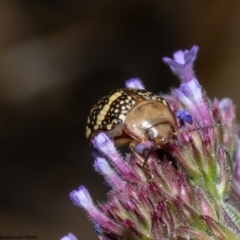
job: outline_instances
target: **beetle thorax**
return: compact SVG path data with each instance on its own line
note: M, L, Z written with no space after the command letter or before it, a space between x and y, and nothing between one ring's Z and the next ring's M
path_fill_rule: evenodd
M147 100L140 102L133 107L130 111L125 119L124 124L124 131L128 134L133 138L141 142L149 140L154 142L155 147L159 148L163 145L169 142L173 139L174 132L176 132L177 128L176 119L169 106L161 102L152 100Z

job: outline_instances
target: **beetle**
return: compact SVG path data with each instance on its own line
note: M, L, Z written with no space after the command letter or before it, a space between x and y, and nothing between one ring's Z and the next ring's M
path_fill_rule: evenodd
M116 147L123 146L128 144L131 151L142 161L146 162L140 154L135 151L135 148L139 143L148 141L148 140L153 142L154 148L158 149L171 142L178 133L178 129L176 117L172 111L167 101L159 96L155 94L142 89L126 88L113 91L108 95L101 98L94 106L91 111L87 121L86 132L86 137L90 140L100 132L104 132L108 137L113 139Z

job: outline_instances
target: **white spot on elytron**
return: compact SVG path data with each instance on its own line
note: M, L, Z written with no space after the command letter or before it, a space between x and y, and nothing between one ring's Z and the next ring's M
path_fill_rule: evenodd
M94 130L97 130L98 129L98 125L94 125Z
M121 109L124 110L127 108L124 106L122 106Z
M133 98L130 96L128 96L128 99L131 100Z
M98 104L98 109L101 109L102 107L101 103L99 106Z
M94 121L92 121L91 124L94 125Z
M121 101L120 102L121 105L125 103L124 102L123 100Z
M90 122L90 118L87 119L87 124L91 123Z
M124 120L125 118L125 117L122 113L119 117L119 119Z
M117 113L119 112L119 109L115 109L114 112Z
M127 110L122 110L121 113L123 114L125 114L129 111Z
M88 127L86 133L86 137L87 139L90 135L91 131Z
M129 100L127 99L124 101L127 103L129 103Z
M97 120L97 125L101 125L101 123L102 121Z
M111 130L112 126L112 124L109 124L105 127L107 127L107 130Z

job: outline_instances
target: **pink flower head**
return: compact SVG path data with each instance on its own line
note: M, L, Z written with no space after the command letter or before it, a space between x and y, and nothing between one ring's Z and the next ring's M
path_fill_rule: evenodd
M100 240L113 240L144 239L148 240L159 239L227 239L236 240L240 239L240 154L239 141L234 109L232 102L228 99L211 101L193 73L193 64L196 58L198 47L194 45L191 50L179 51L174 54L174 59L164 58L164 60L181 80L180 88L175 89L169 94L162 96L169 104L172 111L179 123L173 142L165 144L161 149L154 149L151 141L142 142L134 149L144 157L148 156L147 165L143 167L137 156L131 153L124 158L116 148L113 141L102 131L91 140L96 151L94 167L96 171L102 175L110 187L107 197L107 201L96 206L93 202L86 188L82 186L70 193L70 197L74 204L84 209L95 225L95 230ZM126 87L143 88L142 83L137 79L131 79L127 82ZM165 124L169 124L166 120Z

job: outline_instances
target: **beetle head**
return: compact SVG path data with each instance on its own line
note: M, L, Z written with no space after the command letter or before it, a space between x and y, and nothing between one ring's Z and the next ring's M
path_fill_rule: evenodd
M174 136L178 135L177 134L177 132L175 132L173 126L168 122L164 123L161 123L152 127L148 129L147 133L150 141L153 141L155 147L157 148L161 148L166 144L170 143L174 140Z

